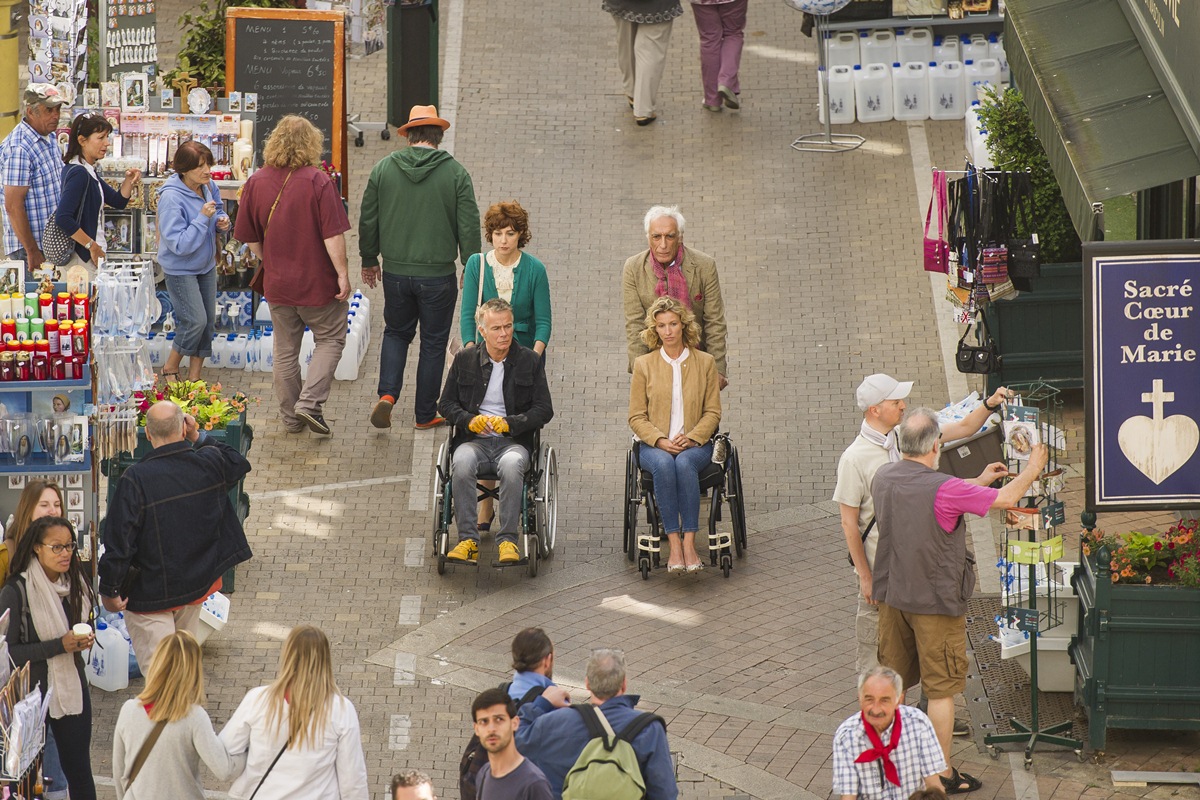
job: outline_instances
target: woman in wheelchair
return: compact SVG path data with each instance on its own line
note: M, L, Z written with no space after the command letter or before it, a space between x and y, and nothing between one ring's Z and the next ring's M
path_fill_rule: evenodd
M640 465L651 473L655 498L669 543L668 572L697 571L704 568L694 546L699 522L700 486L698 474L710 463L713 445L711 439L719 425L721 414L719 377L713 357L697 349L701 332L692 312L675 299L666 295L652 303L645 318L646 326L641 335L650 352L635 360L629 401L629 423L638 441Z

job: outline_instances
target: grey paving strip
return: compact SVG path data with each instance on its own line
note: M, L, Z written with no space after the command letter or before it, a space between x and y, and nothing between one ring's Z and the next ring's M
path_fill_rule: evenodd
M250 494L252 500L261 501L333 491L339 491L405 482L412 480L412 475L408 474L334 483L320 484L303 487Z
M831 500L829 504L809 504L787 508L747 518L747 532L759 533L787 526L798 525L825 517L835 516L839 513Z

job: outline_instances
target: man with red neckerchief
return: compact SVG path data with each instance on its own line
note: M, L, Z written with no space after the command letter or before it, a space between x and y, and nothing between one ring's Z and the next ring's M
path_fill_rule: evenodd
M889 667L877 666L860 675L858 693L861 713L851 717L839 726L833 739L833 794L847 800L907 800L913 792L925 788L942 790L939 774L947 768L941 748L929 718L915 707L903 705L904 689L900 675Z

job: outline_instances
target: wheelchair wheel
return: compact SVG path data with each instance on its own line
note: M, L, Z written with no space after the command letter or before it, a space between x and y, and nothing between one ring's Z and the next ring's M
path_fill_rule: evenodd
M529 537L530 541L527 554L529 576L533 579L537 577L542 548L540 541L540 536L534 534Z
M636 552L636 531L638 510L640 504L637 499L637 473L632 450L627 454L626 469L625 494L623 501L624 509L623 532L623 542L624 550L629 561L634 561Z
M732 558L727 553L721 556L721 569L725 578L729 578L732 567Z
M745 515L745 504L739 458L736 447L731 445L729 456L729 465L726 485L727 497L730 507L730 515L732 524L734 545L737 555L740 559L748 548Z
M648 556L645 556L639 559L639 567L643 580L648 580L650 572L650 560Z
M537 532L540 554L543 558L550 558L556 543L558 474L556 452L551 445L543 445L541 462L542 472L536 500L537 504L537 516L539 523Z

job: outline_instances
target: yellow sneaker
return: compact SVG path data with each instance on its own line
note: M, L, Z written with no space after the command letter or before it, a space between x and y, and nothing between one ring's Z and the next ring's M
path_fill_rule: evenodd
M520 553L516 544L506 541L499 544L499 562L504 563L510 563L520 561Z
M477 559L478 553L478 546L475 541L467 539L461 541L447 554L447 558L451 560L474 563Z

